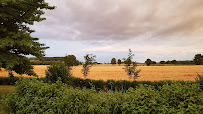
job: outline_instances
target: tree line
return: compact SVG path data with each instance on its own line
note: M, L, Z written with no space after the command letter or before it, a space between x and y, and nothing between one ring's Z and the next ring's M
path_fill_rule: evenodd
M183 65L203 65L203 55L199 54L196 54L193 59L194 60L185 60L185 61L183 60L179 61L181 60L177 61L179 60L173 60L169 61L171 60L157 62L150 59L149 58L145 60L147 61L143 62L148 66L158 64L168 64ZM112 58L111 61L111 63L112 65L119 64L120 67L120 64L126 64L127 60L124 59L124 61L121 61L121 59L118 59L116 62L116 58Z

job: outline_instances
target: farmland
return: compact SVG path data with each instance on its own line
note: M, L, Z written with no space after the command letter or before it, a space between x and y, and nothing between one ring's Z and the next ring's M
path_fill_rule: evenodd
M172 80L191 81L195 81L196 75L197 77L197 72L202 74L203 70L203 66L202 65L196 66L198 65L192 65L190 66L138 66L137 69L141 69L141 71L137 80L138 81L153 81L168 80ZM124 66L110 65L95 65L90 68L90 71L87 77L88 79L99 80L105 80L103 81L112 80L129 80L127 75L124 69L123 70ZM38 75L40 77L45 77L45 70L47 69L47 65L34 65L34 70ZM82 66L76 66L72 68L71 72L74 77L84 78L81 72ZM1 71L0 72L0 77L3 77L8 76L8 72L4 70L3 70ZM21 75L24 77L29 77L26 75ZM15 73L13 74L16 76L20 76Z

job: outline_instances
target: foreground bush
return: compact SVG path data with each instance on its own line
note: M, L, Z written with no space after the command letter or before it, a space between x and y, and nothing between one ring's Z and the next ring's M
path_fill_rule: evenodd
M170 85L166 83L162 86L159 86L156 90L154 87L146 85L140 85L135 89L131 88L124 92L120 91L120 92L107 91L107 92L100 91L98 92L93 89L80 89L78 88L66 87L60 80L53 84L44 83L35 79L21 79L17 82L15 91L12 92L2 100L2 104L4 105L4 109L9 113L15 113L19 114L24 113L48 113L52 114L57 113L201 113L203 110L203 94L200 88L200 85L196 83L184 83L174 82Z
M46 72L46 76L47 80L53 83L55 83L59 77L60 77L63 83L67 83L68 77L70 77L70 72L68 68L64 63L60 63L56 64L53 64L49 66L47 71Z

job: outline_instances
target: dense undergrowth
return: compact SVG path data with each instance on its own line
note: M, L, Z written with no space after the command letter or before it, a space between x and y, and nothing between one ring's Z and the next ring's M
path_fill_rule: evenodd
M203 110L203 93L200 88L200 84L198 83L184 82L186 83L176 82L171 82L171 84L166 83L156 88L153 86L145 84L139 84L136 89L130 88L125 91L121 91L123 90L117 92L109 90L110 91L96 91L93 87L92 89L80 88L75 88L68 86L60 81L52 84L43 82L36 79L30 79L22 78L17 81L15 90L12 92L1 101L4 106L4 110L8 113L68 113L157 113L201 113Z
M93 88L98 91L102 90L107 91L107 90L116 91L124 91L130 89L128 88L133 88L135 89L138 85L142 84L149 85L155 88L156 89L158 89L159 86L164 86L162 85L166 84L170 85L177 82L178 83L184 84L187 83L200 83L202 86L202 81L198 82L186 81L170 81L172 80L158 81L153 82L151 81L130 81L122 80L118 81L112 80L105 81L101 80L95 80L85 79L85 80L80 78L72 77L71 76L67 78L65 83L70 86L74 88L78 88L77 87L82 89L83 88L91 89ZM9 78L11 77L6 77L4 78L0 78L0 85L15 85L16 81L17 81L21 78L17 77L15 77ZM46 78L38 78L37 80L46 82L47 83L53 83L53 82Z

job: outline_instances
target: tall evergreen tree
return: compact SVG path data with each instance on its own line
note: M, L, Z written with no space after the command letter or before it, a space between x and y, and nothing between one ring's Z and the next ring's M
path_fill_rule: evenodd
M44 13L43 9L53 9L56 7L50 6L43 0L1 0L0 3L0 69L3 68L10 71L15 71L16 73L21 74L36 75L33 71L33 67L32 67L30 62L26 56L27 55L31 55L37 57L38 59L42 59L45 54L43 51L49 47L45 47L45 44L42 44L38 42L38 38L31 37L31 33L35 31L30 29L27 25L33 25L34 23L35 22L39 22L46 19L41 17Z

